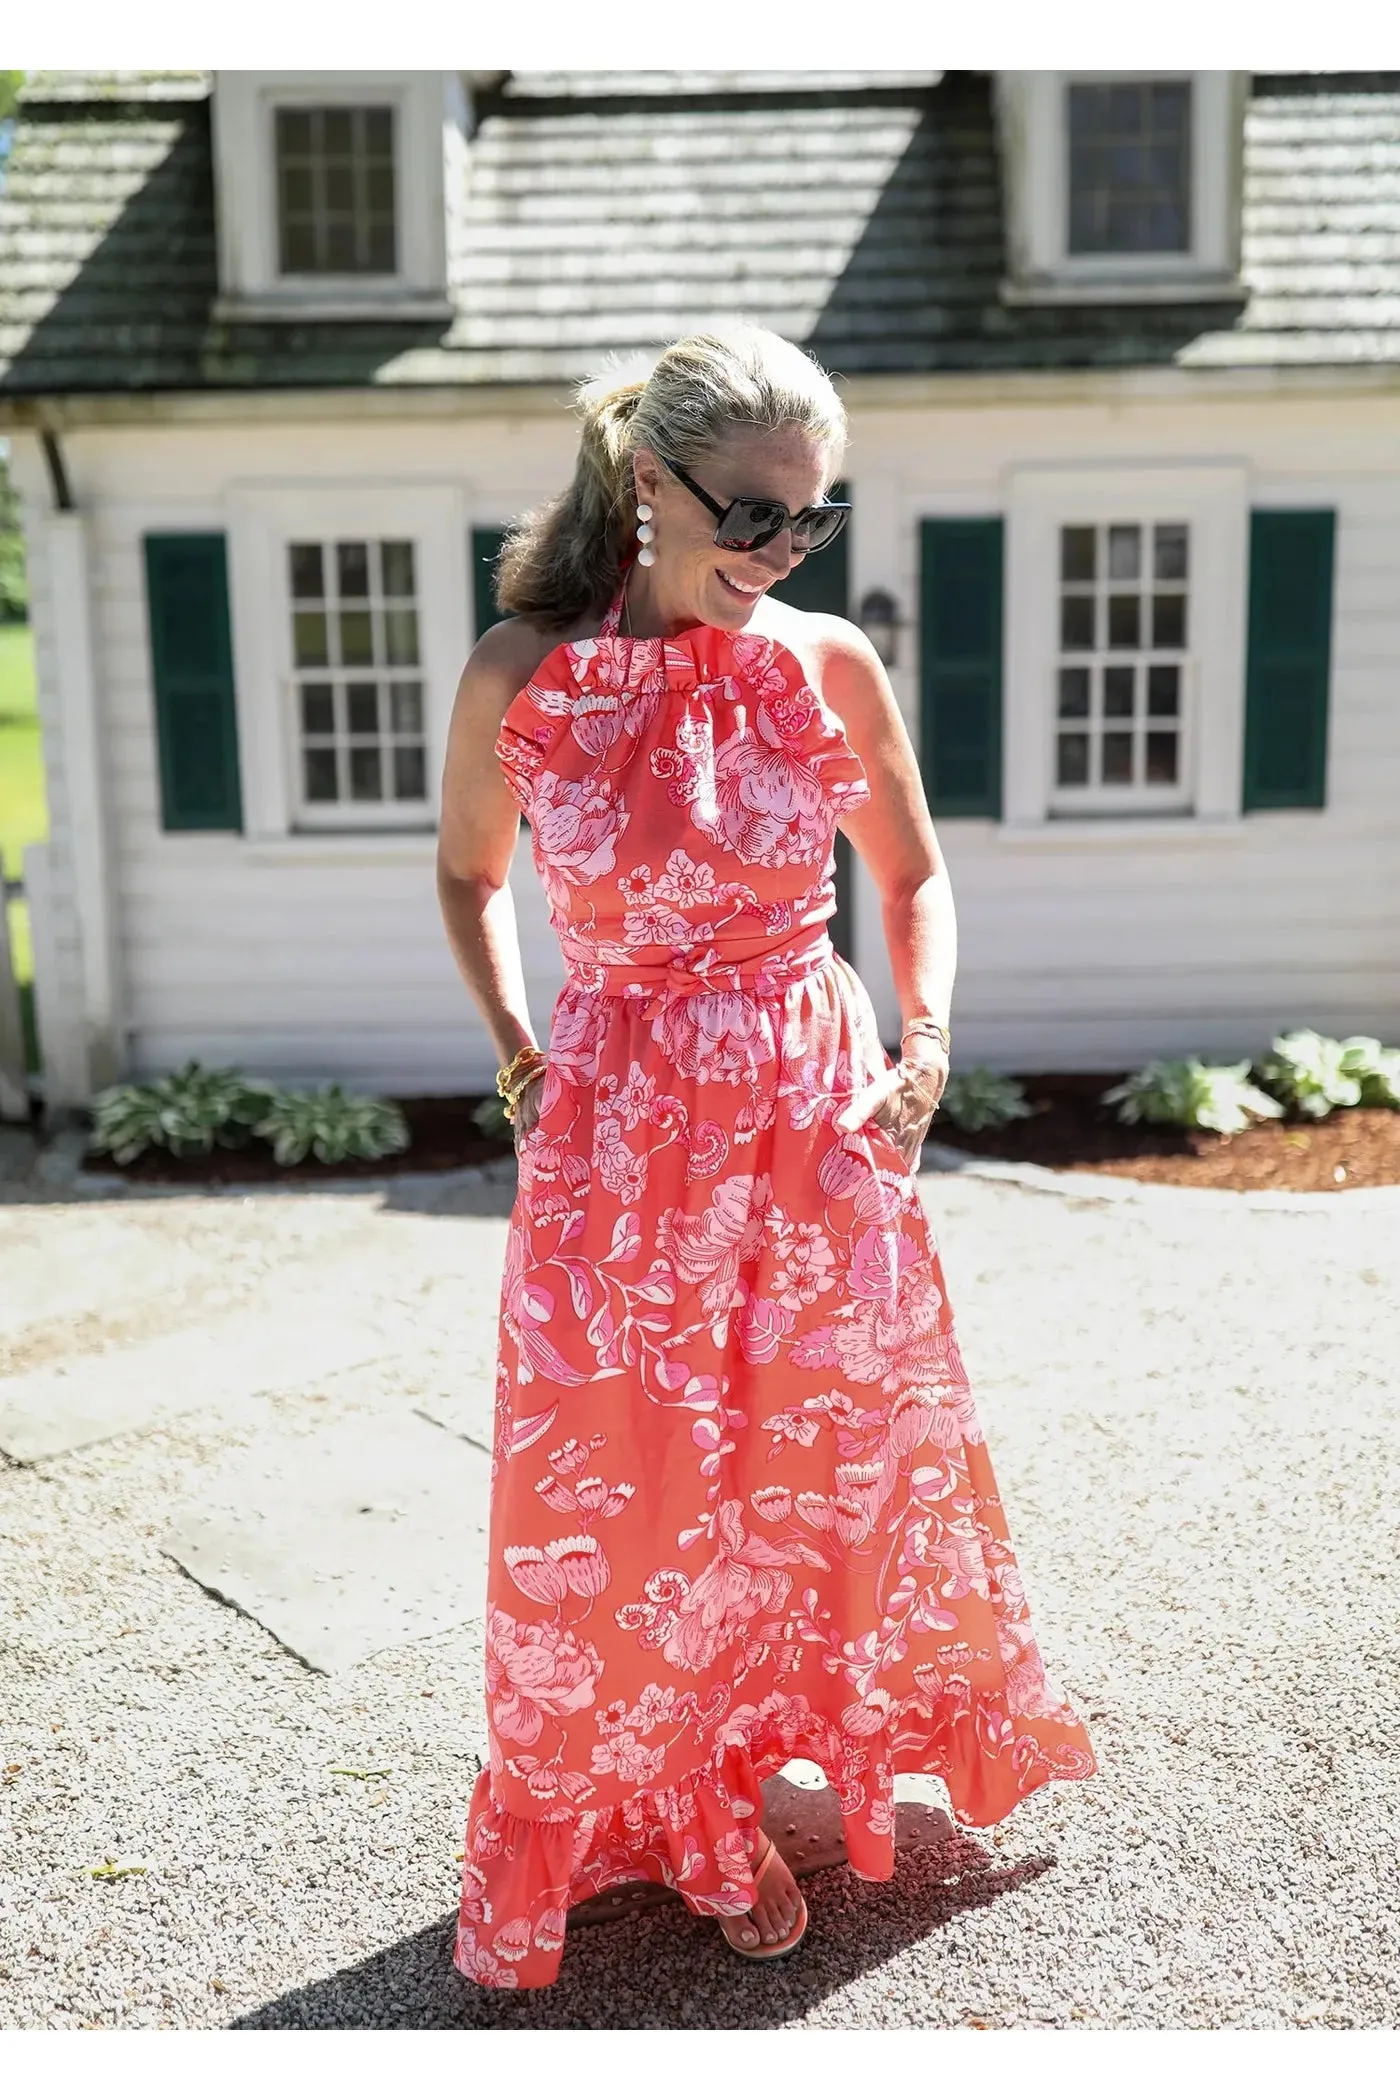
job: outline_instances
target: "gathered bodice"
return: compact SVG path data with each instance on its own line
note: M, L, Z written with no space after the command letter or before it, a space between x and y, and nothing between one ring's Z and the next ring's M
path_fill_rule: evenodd
M496 743L497 756L530 824L533 853L569 975L598 991L617 992L636 986L781 982L789 968L830 950L825 925L835 907L832 846L838 819L870 796L865 774L840 721L811 685L794 653L765 635L701 626L668 640L620 636L615 603L597 636L558 646L507 708Z

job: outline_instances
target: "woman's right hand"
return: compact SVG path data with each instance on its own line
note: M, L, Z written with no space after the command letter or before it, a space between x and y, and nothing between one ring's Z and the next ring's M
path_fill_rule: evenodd
M512 1125L513 1140L517 1151L523 1139L539 1119L541 1090L544 1074L543 1069L529 1080L517 1100L515 1116Z

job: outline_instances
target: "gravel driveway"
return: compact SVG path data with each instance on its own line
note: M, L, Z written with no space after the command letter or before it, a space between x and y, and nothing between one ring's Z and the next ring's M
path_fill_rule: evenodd
M0 1187L0 1380L10 1394L113 1389L164 1337L207 1338L208 1384L185 1371L143 1424L0 1473L0 2022L8 2026L581 2027L1348 2027L1393 2025L1400 1946L1397 1906L1400 1570L1393 1513L1400 1504L1400 1214L1335 1199L1295 1213L1177 1195L1113 1202L932 1173L920 1185L940 1233L955 1306L1044 1651L1090 1725L1103 1770L1090 1784L1042 1790L998 1830L903 1854L893 1883L868 1886L834 1866L805 1884L814 1922L804 1951L776 1973L746 1970L678 1906L571 1933L559 1986L519 1997L475 1991L447 1967L465 1807L484 1744L477 1624L472 1618L323 1675L183 1570L161 1544L244 1455L275 1453L295 1484L298 1455L401 1420L411 1396L448 1388L492 1322L509 1190L500 1186L122 1199ZM239 1378L240 1347L295 1333L303 1282L309 1297L337 1291L379 1340L310 1374L304 1334L294 1383Z

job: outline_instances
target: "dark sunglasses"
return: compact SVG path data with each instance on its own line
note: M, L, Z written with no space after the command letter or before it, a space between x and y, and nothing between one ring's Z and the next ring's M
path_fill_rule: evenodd
M787 528L793 535L794 551L815 552L829 545L846 525L852 506L849 502L821 502L792 513L783 503L769 499L741 498L724 505L705 491L677 462L663 458L663 465L719 520L714 536L715 544L727 551L751 552L764 547Z

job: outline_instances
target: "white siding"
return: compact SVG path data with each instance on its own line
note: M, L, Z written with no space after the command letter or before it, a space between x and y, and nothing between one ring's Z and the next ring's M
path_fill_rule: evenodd
M83 1002L83 961L72 843L72 819L58 695L56 632L62 609L54 604L43 524L49 491L38 443L22 433L12 438L11 468L23 500L27 565L49 830L47 842L26 852L25 870L34 958L36 1019L44 1065L45 1099L52 1105L78 1105L87 1094L87 1049Z
M1088 465L1188 459L1245 463L1251 503L1334 505L1340 516L1328 809L1252 816L1215 829L1085 835L1083 827L1014 840L994 823L963 821L940 826L960 905L962 964L954 1019L960 1057L1026 1069L1114 1066L1158 1052L1247 1053L1289 1023L1400 1036L1400 824L1400 716L1393 668L1400 656L1400 401L1264 398L1226 402L1052 403L861 411L852 448L854 592L882 583L918 618L918 519L933 512L999 511L1005 474L1035 461ZM143 531L226 527L230 485L425 480L458 488L467 522L497 523L561 485L571 468L573 427L564 413L519 418L386 413L346 424L194 421L77 433L67 444L78 501L90 509L94 610L110 787L128 1070L147 1076L193 1054L300 1081L330 1077L407 1092L461 1091L488 1085L496 1057L449 956L434 893L432 837L244 838L161 833L141 563ZM535 1025L544 1028L561 969L523 833L513 880ZM857 959L888 1034L898 1021L872 884L859 882ZM71 913L61 752L50 750L54 909ZM917 728L916 628L894 681L911 726ZM71 929L54 942L67 996L78 962ZM34 576L42 681L46 607L41 560Z

